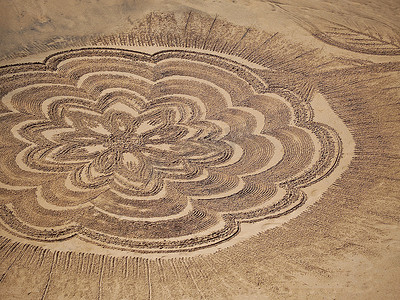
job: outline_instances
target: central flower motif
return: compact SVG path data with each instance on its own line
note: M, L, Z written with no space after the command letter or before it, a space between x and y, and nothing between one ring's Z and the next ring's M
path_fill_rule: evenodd
M287 77L270 70L255 70L220 56L188 51L163 51L152 55L130 51L111 49L82 49L51 55L44 63L7 67L5 75L1 76L0 130L0 217L7 231L23 238L48 242L67 240L72 237L111 248L133 251L163 252L196 250L228 240L238 234L241 222L251 222L283 216L301 206L307 199L302 189L328 176L336 166L340 157L341 146L335 130L325 124L313 122L313 112L309 103L287 87ZM278 77L271 88L266 81Z
M24 153L26 166L36 170L61 169L69 173L69 181L75 189L99 189L105 187L128 196L153 196L163 191L164 179L192 180L203 174L205 167L215 166L227 161L233 156L234 150L232 146L222 140L222 129L215 123L204 120L204 115L196 113L202 110L195 102L182 98L163 98L140 105L131 100L122 101L117 98L110 97L108 101L102 101L102 110L96 104L83 99L78 103L74 100L59 99L46 105L44 113L49 116L49 122L38 121L27 122L18 130L25 139L30 141L33 145ZM38 134L46 138L38 141ZM227 127L226 123L218 122Z

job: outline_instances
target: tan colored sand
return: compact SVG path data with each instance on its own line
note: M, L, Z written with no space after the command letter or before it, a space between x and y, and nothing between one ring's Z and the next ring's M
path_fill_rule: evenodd
M9 299L398 299L400 295L398 284L400 279L399 192L399 136L398 103L399 55L395 53L383 55L349 50L320 39L310 28L322 28L325 23L319 17L333 18L336 22L353 15L362 20L349 20L349 26L361 26L361 30L377 30L383 40L393 35L400 40L399 5L396 1L383 1L379 5L362 1L239 1L113 1L92 2L82 1L1 1L0 46L1 64L42 61L48 54L78 46L65 46L52 50L35 47L49 41L68 41L72 37L82 37L100 34L109 35L130 30L137 20L154 11L181 12L188 11L201 12L227 20L235 25L250 26L269 32L278 32L288 41L303 45L305 49L318 49L320 57L337 59L335 77L329 77L330 69L324 69L324 82L318 81L321 76L315 73L308 76L318 89L311 103L314 110L320 112L314 120L330 125L340 134L345 150L339 165L328 178L305 189L310 198L302 208L276 221L265 221L243 225L239 235L217 247L185 253L160 254L141 254L105 248L75 238L67 243L31 243L49 251L43 251L30 261L23 260L32 250L4 243L0 251L3 258L0 264L0 298ZM132 47L118 45L109 47L131 49L153 53L160 47ZM11 57L13 53L23 53L25 45L35 49L33 54ZM2 236L23 243L27 240L2 231ZM255 68L259 66L232 55L225 56ZM56 257L51 253L55 251L86 253ZM70 261L70 267L60 268L62 259ZM340 74L337 69L360 68ZM93 254L105 254L98 262Z

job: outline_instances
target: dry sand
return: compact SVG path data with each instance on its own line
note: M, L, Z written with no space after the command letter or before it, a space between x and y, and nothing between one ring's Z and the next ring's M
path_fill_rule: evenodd
M5 1L1 2L0 87L0 299L396 299L400 298L399 149L400 15L399 2L386 0L377 4L361 1L116 1Z

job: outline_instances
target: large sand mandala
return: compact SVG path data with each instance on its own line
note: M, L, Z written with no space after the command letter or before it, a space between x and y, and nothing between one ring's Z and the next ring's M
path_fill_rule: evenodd
M192 251L226 242L240 233L242 223L253 223L268 219L278 219L293 212L307 202L308 196L304 189L328 177L339 163L342 152L341 140L336 130L327 124L315 121L311 100L286 87L282 75L265 68L250 67L231 59L206 52L182 50L165 50L151 54L120 49L86 48L57 53L46 58L44 63L16 65L3 68L1 103L1 199L0 215L3 227L11 234L26 239L46 242L67 241L73 237L108 248L139 252L163 252Z
M75 1L73 5L59 1L15 1L3 4L7 22L1 22L0 67L0 299L398 299L399 257L399 95L400 88L399 33L393 0L375 4L307 0L295 1L129 1Z

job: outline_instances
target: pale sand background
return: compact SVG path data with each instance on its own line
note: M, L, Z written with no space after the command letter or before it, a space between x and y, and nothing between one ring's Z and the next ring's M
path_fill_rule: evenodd
M356 144L364 139L377 147L366 151L366 156L359 155L344 177L326 194L324 198L301 216L279 229L267 232L220 253L204 257L216 268L208 273L203 270L203 278L199 280L193 290L182 288L181 299L190 299L244 299L399 299L400 293L399 158L399 142L398 103L399 95L397 86L391 100L398 106L385 107L387 98L377 99L369 107L374 117L374 123L365 124L365 132L375 131L368 136L356 136L359 132L356 114L347 116L345 111L340 109L340 103L331 103L355 134ZM377 55L346 50L323 42L312 35L305 24L298 21L299 17L309 19L315 26L324 23L315 16L325 16L339 22L344 18L361 18L363 24L368 24L382 34L400 35L399 26L400 5L398 1L382 1L375 3L367 1L287 1L70 1L0 1L0 57L8 57L29 45L40 45L50 40L59 42L77 37L128 31L138 19L153 11L201 11L227 20L237 25L250 26L271 32L279 32L287 39L305 46L322 49L324 55L377 63L400 62L400 55ZM5 295L5 299L40 299L41 284L45 279L32 280L36 273L27 266L17 266L7 280L0 283L0 295ZM55 289L47 299L95 299L95 291L66 297ZM107 284L103 289L102 299L132 299L122 286L111 294L106 294ZM154 286L153 299L169 298L164 294L157 296ZM3 64L22 60L15 58L4 60ZM399 79L399 67L390 74ZM378 139L382 139L382 145L392 145L379 148ZM68 278L69 285L75 280ZM75 285L82 288L85 283ZM71 289L75 284L65 286ZM60 278L59 289L63 286Z

